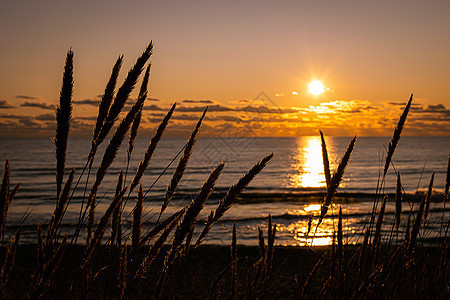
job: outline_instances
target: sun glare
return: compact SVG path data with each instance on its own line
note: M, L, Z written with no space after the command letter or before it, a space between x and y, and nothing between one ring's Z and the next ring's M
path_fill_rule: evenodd
M320 138L316 137L306 137L301 140L305 142L299 145L299 148L297 160L293 167L299 170L299 173L292 175L291 180L295 187L324 187L325 185L322 153L321 146Z
M309 85L309 92L314 95L318 95L324 92L325 90L324 86L323 85L320 81L316 80L313 80Z

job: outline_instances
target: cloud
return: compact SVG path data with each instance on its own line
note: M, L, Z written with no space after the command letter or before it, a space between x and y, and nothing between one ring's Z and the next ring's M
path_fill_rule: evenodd
M29 116L22 115L12 114L0 114L0 118L3 119L19 119L25 117L31 117Z
M299 111L291 108L271 108L267 106L252 106L250 105L242 107L235 107L223 106L219 104L215 104L217 105L212 105L208 106L208 112L235 112L258 113L268 113L272 114L295 113ZM206 106L194 106L192 107L178 107L176 110L180 112L203 112Z
M184 100L181 102L186 103L195 103L210 104L214 103L213 101L209 100Z
M428 109L434 110L438 110L445 109L445 106L441 104L438 104L434 105L428 105Z
M143 108L143 110L150 110L157 111L161 111L166 110L156 105L145 105Z
M160 100L156 98L151 98L147 97L146 100L149 101L159 102Z
M330 135L374 135L383 136L390 135L404 107L404 103L392 104L387 102L376 104L361 100L337 100L304 107L278 107L274 104L269 104L252 101L248 103L239 105L235 102L229 102L234 104L223 105L215 103L210 105L203 129L203 135L208 136L221 136L221 132L232 130L241 136L293 136L317 134L317 128L322 128ZM423 101L421 105L415 106L410 113L406 130L406 135L446 135L450 130L450 109L441 104ZM45 110L43 114L26 115L14 114L0 114L0 136L53 136L55 128L55 114ZM195 105L182 105L178 107L171 119L167 134L173 136L187 136L192 129L193 123L197 122L206 105L202 105L197 102L187 102ZM155 129L171 107L155 102L148 102L144 108L145 112L142 120L140 132L147 137L153 135ZM71 132L72 136L87 136L93 129L97 115L84 113L73 117ZM20 106L40 107L46 109L54 109L54 104L37 101L28 101ZM74 101L75 103L83 105L98 105L98 100L94 98ZM10 105L7 101L0 103Z
M72 102L75 104L82 105L86 105L99 106L100 102L100 100L89 99L86 99L82 100L76 100Z
M253 106L249 105L249 106L242 107L240 108L236 108L235 111L240 111L250 113L260 113L277 114L296 113L299 111L298 110L290 108L278 108L280 107L271 108L267 106L259 105L261 106Z
M217 104L218 105L212 105L208 106L208 112L219 112L232 111L236 111L232 108L228 107ZM205 108L205 106L194 106L192 107L177 107L176 111L183 112L203 112Z
M95 121L97 120L97 116L78 116L73 119L82 120Z
M36 120L45 121L55 121L56 117L55 114L42 114L35 117Z
M26 102L21 104L20 106L23 107L34 107L44 109L53 110L57 107L53 104L52 104L44 102L30 102L26 101Z
M42 100L42 98L37 96L29 95L17 95L15 96L17 99L30 100Z
M400 106L405 107L407 103L401 102L388 102L389 105L398 106ZM418 108L422 108L422 105L421 104L412 102L411 105L411 109Z
M0 100L0 109L11 109L17 107L13 105L6 100Z

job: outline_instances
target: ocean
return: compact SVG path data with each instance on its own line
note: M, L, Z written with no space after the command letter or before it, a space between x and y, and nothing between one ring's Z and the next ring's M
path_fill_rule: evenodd
M325 189L320 136L291 138L234 138L199 138L175 196L161 219L165 218L189 203L215 166L223 159L225 166L213 194L206 204L197 222L196 231L200 231L205 219L230 187L256 163L266 155L273 152L275 156L266 167L249 185L242 196L223 217L221 224L216 224L206 240L208 244L230 245L232 224L236 222L238 244L257 245L258 226L266 230L269 213L277 227L276 245L330 245L339 210L342 206L345 242L351 244L362 242L364 227L370 216L374 199L382 200L383 194L394 193L396 184L395 170L400 172L406 199L403 204L402 224L406 223L410 211L416 210L434 171L433 200L430 209L430 217L422 233L423 241L431 243L442 235L441 226L449 221L450 211L443 205L443 198L450 147L450 137L401 137L384 185L377 194L389 137L364 137L358 138L332 208L322 224L315 230L318 218L313 218L313 230L307 236L307 226L310 214L318 216ZM21 182L21 186L10 207L7 222L7 232L13 232L21 223L22 241L36 242L36 223L47 224L56 204L55 168L56 164L54 145L50 139L0 139L0 159L9 158L11 169L11 183ZM146 193L144 205L143 230L149 230L154 226L159 213L163 197L179 159L177 155L187 142L187 138L162 138L142 181ZM151 139L137 138L127 172L127 140L123 145L100 187L98 194L97 218L106 208L114 195L117 177L121 170L127 173L127 186L132 179ZM74 138L69 141L66 168L68 173L72 167L76 168L75 181L79 178L85 164L90 146L90 139ZM62 223L63 233L71 234L77 221L86 180L86 172L78 185ZM352 137L326 137L331 171L335 170ZM387 204L384 229L386 234L391 229L394 213L394 198L390 197ZM131 223L128 214L133 209L137 191L137 187L124 210L124 233L128 233ZM89 192L104 150L105 144L98 150L87 186ZM397 236L404 234L404 226L401 227Z

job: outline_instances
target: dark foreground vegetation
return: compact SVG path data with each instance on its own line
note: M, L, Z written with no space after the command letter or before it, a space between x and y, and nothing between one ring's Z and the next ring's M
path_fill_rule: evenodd
M2 298L48 299L53 298L115 299L146 298L163 299L189 297L197 299L234 298L341 298L372 299L388 298L405 299L449 299L448 232L449 222L442 217L439 239L435 246L424 247L421 238L430 219L430 205L434 176L430 180L428 190L420 201L418 210L413 211L414 203L408 203L409 216L407 220L401 218L405 199L399 171L394 170L397 174L395 223L383 224L387 199L383 192L384 182L409 111L412 100L411 96L397 125L387 150L385 164L380 176L371 216L363 230L366 235L361 245L344 245L342 214L340 209L331 247L275 247L277 229L270 216L266 233L259 227L259 247L240 247L234 226L231 247L202 245L212 227L216 225L253 178L261 171L274 155L269 154L258 162L233 185L210 214L202 228L196 229L198 215L211 194L225 164L219 161L192 201L184 208L169 217L161 218L175 193L186 168L207 109L202 114L185 146L180 152L181 157L168 185L156 225L149 231L142 231L143 207L146 191L140 181L175 109L175 103L158 127L134 175L128 174L129 165L119 174L115 195L106 200L96 196L108 170L124 140L128 134L128 163L131 157L147 93L150 66L145 69L138 98L127 113L122 111L152 52L151 42L116 92L116 83L122 62L122 56L116 61L99 107L98 117L84 168L75 176L75 170L66 170L66 153L71 121L73 80L73 51L68 52L64 72L59 105L56 112L57 128L55 140L56 152L56 187L55 208L49 223L37 225L35 244L20 244L20 223L16 233L10 236L4 233L8 209L15 196L20 194L19 184L11 185L9 162L6 158L0 192L0 233L3 244L1 251L0 290ZM325 140L321 131L323 162L327 189L319 215L312 215L306 234L312 236L323 220L327 216L356 142L356 137L352 139L335 172L330 170ZM60 224L77 188L84 189L84 195L75 231L69 236L62 236ZM100 145L109 135L113 131L97 170L93 169L93 163ZM123 215L123 209L130 198L136 203L130 215ZM99 217L95 210L100 201L108 201L108 207ZM442 202L448 201L449 179L448 173ZM131 220L133 226L129 232L121 227L126 220ZM390 237L382 236L382 226L390 226ZM404 239L391 239L393 235L402 235ZM105 231L112 232L106 242Z

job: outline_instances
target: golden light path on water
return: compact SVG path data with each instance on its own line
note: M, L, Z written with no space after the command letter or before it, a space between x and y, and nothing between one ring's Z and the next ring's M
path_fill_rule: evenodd
M292 175L290 179L293 186L297 188L321 188L326 186L325 182L322 153L321 142L320 137L302 137L298 143L299 147L297 151L296 163L292 167L299 172ZM317 225L321 205L318 203L306 204L302 209L294 213L313 216L311 223L309 219L297 221L286 226L281 226L277 229L293 234L293 238L297 241L296 245L306 245L313 246L330 245L332 242L332 236L334 228L333 220L329 218L325 218L318 228Z
M298 153L296 158L297 162L292 167L300 172L292 175L290 180L294 187L311 187L316 188L325 186L325 182L321 146L321 142L319 137L306 137L301 139L300 138Z
M309 218L302 218L301 220L288 224L277 224L277 231L281 234L292 236L293 242L282 244L286 246L322 246L331 245L332 243L333 232L337 229L337 224L338 220L336 210L337 207L334 205L322 222L317 228L318 218L320 214L320 204L315 203L313 204L304 204L302 208L291 211L288 213L293 214L307 216L314 216L311 223L309 223ZM358 229L356 224L357 220L352 218L343 221L344 224L343 229L344 235L350 234L354 234ZM347 243L355 243L355 240L348 240Z

